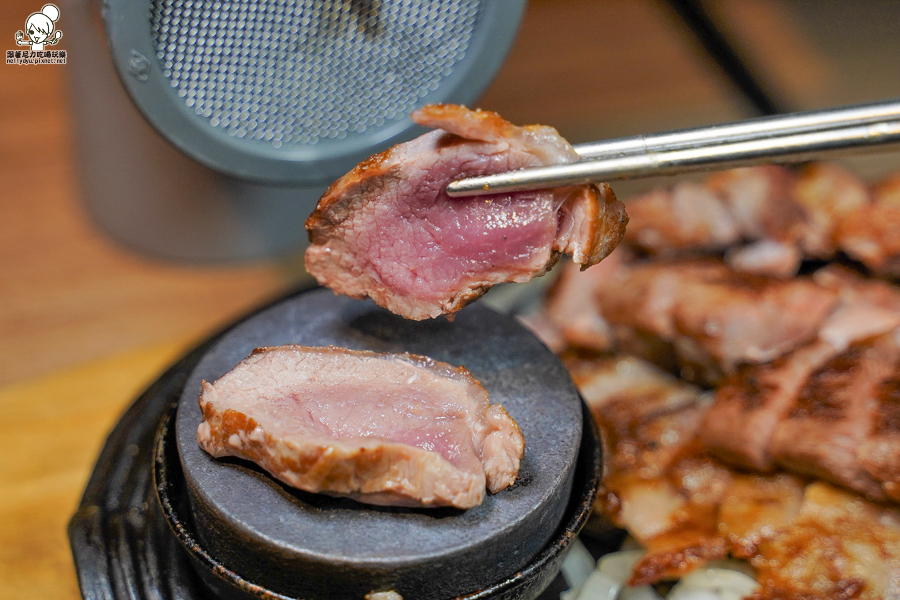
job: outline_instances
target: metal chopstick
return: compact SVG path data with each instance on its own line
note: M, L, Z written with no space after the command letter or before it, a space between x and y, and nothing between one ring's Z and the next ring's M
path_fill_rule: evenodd
M642 154L649 151L676 150L704 145L736 142L822 130L883 121L900 120L900 100L887 101L814 111L759 118L743 121L655 134L628 137L576 145L575 149L583 159L608 158L631 154Z
M766 132L746 141L720 142L722 138L712 136L709 130L690 130L700 140L689 143L680 140L681 149L669 149L668 145L659 150L653 148L621 150L607 157L566 164L535 168L461 180L448 185L447 191L450 196L474 196L623 179L675 174L694 171L729 168L775 162L795 162L843 155L882 151L900 147L900 118L785 135L775 135L769 123L780 118L768 118L716 127L733 127L731 134L738 128L754 122L766 121ZM820 111L819 115L847 110ZM789 115L781 118L790 120L801 115ZM661 136L686 133L675 132ZM595 148L603 143L589 145Z

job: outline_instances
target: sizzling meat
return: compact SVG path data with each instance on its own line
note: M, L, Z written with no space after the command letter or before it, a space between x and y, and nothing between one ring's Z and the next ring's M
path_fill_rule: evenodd
M838 352L830 345L820 341L800 349L771 363L744 367L728 378L717 390L715 403L707 415L701 430L701 439L712 454L732 464L759 471L770 471L775 467L770 453L771 440L776 427L794 404L797 394L811 372Z
M351 297L371 297L375 302L404 317L419 320L453 313L480 296L489 288L501 282L524 282L545 273L563 253L585 268L596 263L614 249L623 236L628 216L607 184L451 200L443 189L455 179L523 168L579 160L573 148L552 128L541 126L516 127L494 113L447 105L424 107L411 115L418 124L438 129L369 158L329 188L306 224L312 242L306 253L306 266L320 283Z
M838 243L838 227L849 215L867 205L870 200L869 192L865 185L853 174L837 165L825 163L815 163L805 168L795 183L794 198L805 210L808 224L801 236L801 245L807 255L820 258L829 258L836 252Z
M877 273L894 277L900 276L900 176L896 176L878 185L873 191L873 201L848 214L839 226L838 235L840 247L849 255L855 258Z
M900 294L883 283L862 281L840 270L831 269L817 274L816 281L836 291L841 301L839 308L827 318L818 331L818 340L770 363L745 367L729 378L717 389L716 402L705 420L701 436L708 449L715 455L730 463L760 471L770 471L774 466L769 448L775 428L794 405L801 388L815 369L847 348L853 342L884 333L900 326Z
M854 344L848 350L826 362L812 373L800 390L796 401L784 420L776 427L770 450L777 463L792 471L810 475L854 489L875 499L884 499L880 483L862 467L856 451L866 440L872 430L877 388L894 371L900 358L900 351L892 334L888 334L871 341Z
M381 354L335 348L285 346L258 350L213 384L204 382L200 398L203 420L197 432L200 445L214 457L235 456L254 461L278 479L303 490L351 497L362 502L385 505L474 507L482 502L486 487L495 493L514 483L525 446L520 430L501 405L489 405L487 392L465 369L411 355Z
M880 484L885 496L896 502L900 502L900 374L895 373L880 382L875 391L876 405L872 430L865 442L859 448L857 454L862 468Z
M818 329L837 302L836 294L805 279L782 281L735 273L719 262L710 261L654 262L632 265L596 291L602 315L609 322L622 349L648 357L646 339L656 340L653 353L665 356L665 350L656 350L659 343L672 344L686 378L712 383L745 363L755 364L773 360L815 337Z
M720 198L703 185L688 182L679 184L670 189L658 189L631 200L628 204L631 226L626 233L626 242L645 251L655 254L674 254L688 250L719 250L739 241L738 227L728 209Z
M601 351L610 350L615 345L610 325L601 313L600 308L595 298L596 291L602 286L616 281L627 268L626 264L629 257L624 248L620 248L596 267L583 271L575 264L566 265L553 287L547 299L545 307L547 316L556 326L562 336L569 345Z
M787 526L779 528L760 542L758 554L751 560L763 589L750 600L790 600L837 599L880 600L900 597L900 510L879 508L854 494L838 490L825 483L813 483L806 488L799 517Z
M883 599L900 597L900 511L873 504L852 493L840 491L823 482L811 484L788 474L754 475L732 472L705 456L694 438L703 409L684 398L691 389L633 358L570 362L577 383L593 409L609 443L606 499L597 506L635 537L648 552L635 566L629 584L638 585L683 575L711 560L731 555L749 559L761 587L751 600Z

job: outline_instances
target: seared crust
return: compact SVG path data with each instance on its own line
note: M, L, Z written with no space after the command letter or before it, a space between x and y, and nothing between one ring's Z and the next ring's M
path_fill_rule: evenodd
M482 503L486 487L495 493L514 483L525 448L520 428L500 405L489 406L486 390L465 369L416 355L384 354L333 347L323 348L284 346L258 349L233 370L213 384L203 381L199 402L204 417L198 429L198 443L214 457L234 456L255 462L279 480L305 491L352 497L365 503L407 506L451 506L467 509ZM366 369L388 369L400 364L405 387L421 386L419 394L424 398L431 394L424 386L438 385L448 394L465 394L469 405L453 408L456 418L465 418L467 436L463 444L473 444L474 462L463 455L456 465L436 451L386 438L369 424L364 429L370 433L337 435L326 428L295 426L290 407L312 401L308 387L295 388L290 381L280 383L281 388L271 389L267 382L279 377L273 366L296 365L298 377L328 386L333 375L324 371L318 361L308 375L294 361L301 355L326 358L335 354L378 363L362 365ZM360 367L356 361L351 364L342 363L342 379L355 377ZM255 415L259 413L276 425L266 426ZM273 422L268 405L281 415ZM247 396L247 409L237 410ZM355 398L341 398L353 407ZM362 385L371 384L363 372ZM385 423L389 432L397 423ZM448 403L461 400L447 396ZM452 381L452 388L446 387L445 380Z
M628 219L623 205L607 185L591 185L475 199L450 199L442 190L453 177L579 160L577 153L553 128L542 126L517 127L488 111L472 111L458 105L425 106L411 115L419 124L441 128L369 158L332 185L320 200L314 213L305 221L311 243L306 253L306 268L321 283L335 292L357 298L370 297L378 304L406 318L418 320L452 314L481 296L492 286L502 282L524 282L548 272L562 254L570 254L583 269L600 261L622 240Z

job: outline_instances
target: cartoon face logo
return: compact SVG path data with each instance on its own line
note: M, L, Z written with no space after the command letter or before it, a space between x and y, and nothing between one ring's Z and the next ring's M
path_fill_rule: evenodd
M21 31L16 31L16 39L17 45L30 45L33 51L42 51L45 45L56 45L62 37L62 31L55 31L54 23L59 19L60 11L54 4L45 4L40 12L32 13L26 20L26 34ZM27 32L28 41L24 40Z

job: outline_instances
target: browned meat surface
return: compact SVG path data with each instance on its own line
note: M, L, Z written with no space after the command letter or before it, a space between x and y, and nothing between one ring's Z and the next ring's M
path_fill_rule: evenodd
M776 529L772 535L764 537L759 546L759 553L751 560L762 588L751 600L794 600L835 599L882 600L900 597L900 511L878 507L854 494L836 489L824 483L813 483L806 488L800 516L787 526Z
M728 547L716 530L717 506L731 476L726 469L698 454L695 442L697 428L710 403L710 397L693 386L686 385L637 358L621 357L607 360L570 361L568 365L578 386L604 433L608 450L605 492L598 501L597 510L602 510L649 549L647 556L636 565L631 582L636 585L679 575L708 561L725 556Z
M739 473L732 473L731 480L720 505L718 530L726 537L731 553L740 558L750 558L758 553L760 544L765 540L772 538L778 530L792 522L799 514L804 492L804 483L793 475L781 474L764 476Z
M686 379L714 383L744 363L756 364L772 360L813 339L822 323L838 302L836 294L806 279L783 281L736 273L718 261L657 261L632 265L628 269L620 270L596 291L601 313L610 324L620 348L668 366L654 357L672 356L672 347Z
M549 319L555 324L563 338L569 345L601 351L613 349L614 341L610 325L601 313L600 307L595 298L598 289L616 279L627 267L627 263L630 257L625 249L620 248L601 263L590 269L581 270L577 264L566 265L547 298L545 305L545 311Z
M861 465L870 476L879 482L885 495L894 502L900 502L900 374L895 373L879 383L875 392L876 406L872 431L864 443L859 447L858 456Z
M837 233L840 247L849 255L862 262L876 273L895 277L900 276L900 176L896 176L875 187L872 194L873 202L855 210L846 216L841 223Z
M802 260L802 253L795 243L763 239L741 247L733 249L726 254L725 261L733 270L740 272L786 279L796 275Z
M360 298L369 296L377 303L406 318L419 320L455 312L500 282L526 282L550 269L561 254L570 254L583 268L595 264L611 252L622 238L627 220L624 208L607 185L593 185L483 197L450 199L444 189L451 180L579 159L576 152L554 129L542 126L517 127L490 112L469 110L461 106L426 106L411 115L417 123L437 130L369 158L331 186L307 222L311 244L306 253L306 268L322 284L341 294Z
M675 304L674 317L678 334L676 345L682 360L702 365L712 362L725 373L731 373L742 363L760 363L770 361L813 339L819 327L836 305L835 295L805 279L781 281L728 272L717 280L682 281Z
M877 388L896 368L900 352L891 333L870 341L854 344L848 350L826 362L811 374L799 392L795 404L777 427L773 436L770 451L776 462L790 471L806 474L854 489L874 499L883 499L884 495L880 484L860 464L857 451L872 430Z
M824 483L811 483L788 474L756 475L734 472L706 456L696 438L707 404L699 390L674 379L638 359L623 357L599 360L571 360L568 364L584 396L588 398L608 443L605 499L596 506L639 541L648 552L635 566L629 584L636 585L677 577L710 561L730 555L749 559L761 584L754 600L804 600L842 598L880 599L900 597L900 510L878 506L851 492L840 491Z
M801 236L801 245L807 255L822 258L830 258L838 248L838 226L851 214L870 203L870 194L864 183L847 170L834 164L824 163L815 163L805 168L795 183L793 197L805 210L807 217L807 226Z
M736 465L760 471L769 471L774 467L769 448L775 428L794 404L801 387L814 370L856 341L891 331L900 325L900 293L887 284L862 280L841 269L826 269L817 274L815 281L837 292L841 301L839 308L829 316L819 329L818 340L770 363L744 367L724 382L717 390L716 402L705 419L701 437L708 450L721 459Z
M481 503L487 488L496 493L514 483L525 447L519 428L500 405L489 405L487 393L467 370L418 356L383 354L334 348L283 347L259 349L212 385L204 381L200 401L204 419L198 429L198 443L214 457L233 456L251 460L285 483L303 490L350 497L365 503L408 506L453 506L466 509Z
M679 184L670 189L659 189L630 200L628 204L631 225L626 234L626 243L654 254L670 255L689 250L701 250L705 251L720 250L739 241L739 229L727 207L717 195L701 184L687 182Z
M770 444L776 427L793 405L800 389L811 372L838 352L829 343L818 341L770 363L744 367L729 378L717 389L715 403L708 413L701 429L701 439L708 450L715 456L729 463L759 471L772 471L774 465L770 452Z
M804 209L793 198L793 176L789 170L776 166L761 166L729 170L712 175L705 181L708 188L723 199L743 238L752 241L765 239L775 241L788 242L794 240L806 217Z

